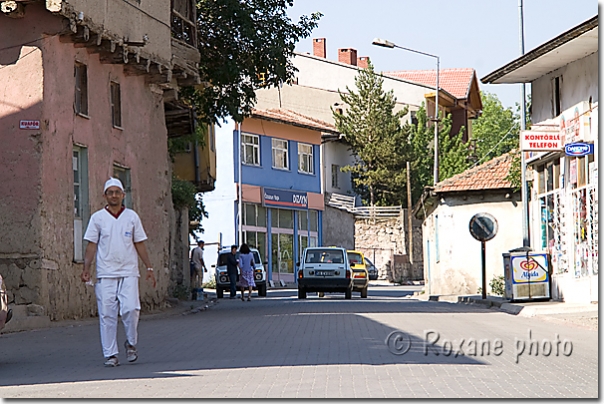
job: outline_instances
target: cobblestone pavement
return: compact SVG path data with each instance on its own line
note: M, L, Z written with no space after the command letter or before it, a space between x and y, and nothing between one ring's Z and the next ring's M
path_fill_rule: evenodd
M121 365L116 368L103 368L97 321L84 321L42 330L0 335L0 396L6 398L109 398L126 397L165 398L236 397L249 398L316 397L373 398L568 397L598 397L598 331L574 325L521 317L479 307L441 302L429 302L402 298L415 290L410 287L370 287L369 299L360 299L355 292L352 300L345 300L340 293L319 298L313 293L305 300L298 300L295 290L269 291L268 298L256 298L250 302L222 299L210 310L188 315L143 317L139 327L139 361L130 364L120 352ZM394 331L404 332L403 339L391 338L390 349L385 340ZM530 339L539 347L538 355L529 355ZM120 347L126 337L120 324L119 337ZM517 355L524 343L524 352Z

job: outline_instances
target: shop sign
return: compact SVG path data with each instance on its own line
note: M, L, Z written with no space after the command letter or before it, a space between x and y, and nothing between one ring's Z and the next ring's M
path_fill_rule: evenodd
M263 205L267 207L287 208L294 209L308 209L308 196L306 192L302 192L267 188L263 188L262 194Z
M526 255L527 254L511 255L510 264L512 267L513 283L543 282L547 282L548 278L548 268L547 255L544 253L530 253L528 259Z
M572 143L565 145L565 151L566 155L576 157L580 157L595 153L594 152L594 145L585 143Z
M590 116L591 118L589 103L584 101L562 112L557 119L559 125L560 137L562 145L591 139L590 138Z
M559 151L562 147L562 143L560 139L560 133L552 131L529 131L521 131L521 147L523 151Z
M38 120L20 120L19 127L20 129L27 130L39 130L40 128L40 121Z

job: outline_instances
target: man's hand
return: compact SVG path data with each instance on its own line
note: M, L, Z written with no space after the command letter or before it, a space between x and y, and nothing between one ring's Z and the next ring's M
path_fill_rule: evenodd
M86 269L85 268L81 274L81 278L82 282L89 282L91 278L91 275L89 270Z
M208 271L206 267L204 267L204 270L207 274Z
M156 289L156 279L154 275L154 271L147 270L147 273L146 280L151 280L154 289L155 287Z

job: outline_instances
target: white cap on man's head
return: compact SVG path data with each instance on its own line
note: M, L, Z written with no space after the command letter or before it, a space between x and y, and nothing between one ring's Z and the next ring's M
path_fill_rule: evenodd
M115 186L119 188L123 191L124 191L123 185L119 179L111 177L105 184L104 189L104 194L107 190L107 189L113 186Z

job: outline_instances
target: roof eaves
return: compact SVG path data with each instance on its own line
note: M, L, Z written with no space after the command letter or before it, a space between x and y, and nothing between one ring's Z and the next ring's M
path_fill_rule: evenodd
M564 44L582 35L598 26L598 15L595 16L563 33L529 52L510 62L504 66L494 71L481 79L482 84L496 84L495 82L510 73L522 67L544 55L554 50Z

